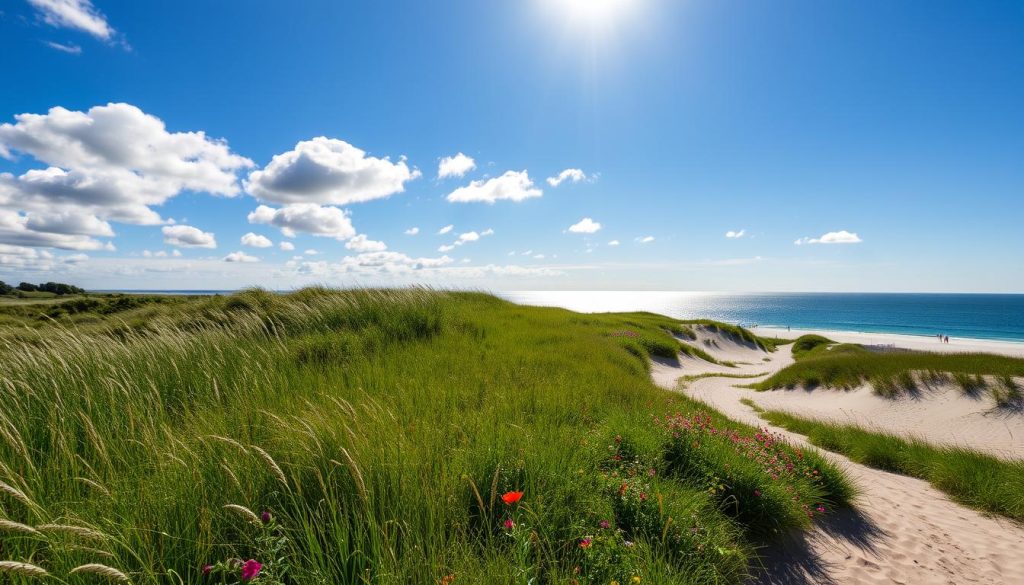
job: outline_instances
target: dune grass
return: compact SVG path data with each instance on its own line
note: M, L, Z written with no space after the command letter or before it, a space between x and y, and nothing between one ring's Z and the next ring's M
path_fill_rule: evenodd
M868 431L855 426L816 421L777 411L762 411L758 414L768 422L807 436L811 443L825 449L840 453L861 464L926 480L934 486L964 505L989 513L1024 522L1024 461L1008 461L962 448L934 446L921 441Z
M808 388L822 387L852 389L866 383L871 384L876 393L889 397L917 392L923 387L955 382L965 394L974 395L984 389L994 387L993 396L1000 405L1019 404L1020 392L1014 379L1024 376L1024 359L988 354L967 353L963 354L944 354L902 351L874 352L860 346L844 344L828 345L826 340L805 339L813 336L806 336L793 346L797 361L763 381L750 387L760 390L801 387Z
M203 565L234 583L249 558L262 563L260 583L603 583L641 578L646 583L741 583L746 577L755 548L773 535L808 524L824 510L849 503L853 491L842 472L815 454L803 453L651 383L648 356L675 351L674 320L647 314L582 315L558 309L517 306L488 295L411 289L338 291L310 288L285 296L253 290L231 296L144 304L112 315L66 315L34 328L0 327L0 578L29 583L42 571L73 585L126 576L136 583L201 583Z
M707 319L697 319L693 320L685 320L680 323L688 327L699 326L730 336L742 343L746 343L751 344L765 351L771 352L775 351L780 344L789 343L785 340L781 340L774 338L760 337L749 330L740 326Z

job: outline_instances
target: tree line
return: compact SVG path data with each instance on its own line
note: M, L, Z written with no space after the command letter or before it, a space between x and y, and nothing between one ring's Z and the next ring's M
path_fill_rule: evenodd
M76 286L63 283L50 282L37 284L22 282L15 287L0 280L0 295L15 295L19 292L46 292L53 293L57 295L78 294L84 294L85 290Z

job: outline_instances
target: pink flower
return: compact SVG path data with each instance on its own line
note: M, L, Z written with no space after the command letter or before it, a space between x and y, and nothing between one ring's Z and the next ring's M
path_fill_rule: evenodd
M585 538L580 541L579 546L580 548L585 549L589 548L592 546L592 542L590 538Z
M503 525L506 530L511 530L515 527L515 523L514 522L511 518L505 520Z
M754 492L753 491L755 497L761 497L761 491L755 489Z
M213 566L209 564L207 564L202 567L202 574L205 576L210 574L213 568Z
M824 506L823 505L819 505L816 509L818 513L824 513L826 510Z
M268 511L263 511L261 514L260 518L262 523L267 524L272 520L272 516L270 512Z
M255 579L259 574L262 568L262 564L255 560L251 559L246 561L242 566L242 570L241 577L242 581L250 581Z
M604 529L608 529L610 526L610 522L607 520L601 520L599 524L600 528Z

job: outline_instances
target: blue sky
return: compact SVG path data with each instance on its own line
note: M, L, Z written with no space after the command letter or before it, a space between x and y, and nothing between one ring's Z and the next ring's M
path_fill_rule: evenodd
M607 289L801 291L1024 291L1024 4L1017 2L555 0L400 2L144 2L99 0L9 0L0 12L0 280L65 280L93 288L218 289L255 285L283 290L307 284L355 285L416 283L488 289ZM474 164L450 165L450 176L439 178L440 162L461 153ZM556 188L547 180L574 168Z

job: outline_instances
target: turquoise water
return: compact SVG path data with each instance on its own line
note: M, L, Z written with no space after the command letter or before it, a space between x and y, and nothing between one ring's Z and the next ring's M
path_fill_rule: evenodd
M521 304L564 307L576 311L591 312L644 310L681 318L707 318L738 324L846 331L907 334L932 336L942 334L952 337L1024 341L1024 294L910 294L864 293L734 293L603 291L530 291L498 293L505 298Z

